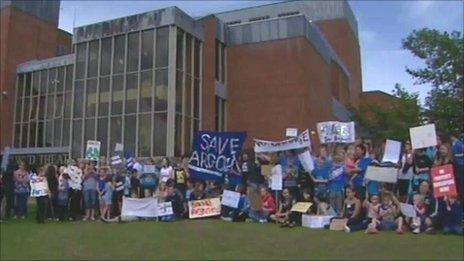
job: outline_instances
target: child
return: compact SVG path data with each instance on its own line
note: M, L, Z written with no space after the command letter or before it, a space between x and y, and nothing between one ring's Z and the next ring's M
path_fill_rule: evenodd
M412 219L411 228L413 233L417 234L420 233L421 227L421 226L425 220L427 212L427 208L424 202L424 198L423 196L419 194L415 194L413 197L413 202L414 208L416 212L416 217Z
M288 221L288 217L291 211L292 206L296 203L292 196L291 197L289 190L285 188L282 192L282 196L278 212L270 216L270 220L271 219L277 223L285 223Z
M102 195L102 199L104 203L104 208L102 214L101 212L101 217L105 219L110 219L111 216L112 200L114 188L112 181L109 177L108 179L107 177L104 189Z
M381 218L380 223L380 230L392 230L396 229L396 234L403 234L403 229L402 231L403 223L403 218L400 216L398 217L400 207L400 203L392 193L387 191L382 194L382 202L379 213Z
M443 210L442 216L443 224L443 234L456 234L461 235L463 234L463 230L461 226L462 214L462 210L461 206L457 200L457 196L451 196L443 198L446 205Z
M379 197L376 195L371 195L370 198L370 202L368 202L366 198L364 205L367 211L368 223L369 223L367 228L365 232L369 234L374 234L378 233L378 231L377 227L380 223L379 218L380 220L380 213L379 215L381 205L379 201Z
M68 204L69 198L68 194L69 192L69 181L70 177L67 173L63 173L59 178L58 190L57 197L57 216L59 220L59 221L63 221L66 219L67 215Z
M346 174L344 159L345 155L343 150L334 155L333 160L333 164L329 176L329 201L331 205L335 210L338 216L340 215L343 207L343 198L344 191L343 193L345 182L345 172Z

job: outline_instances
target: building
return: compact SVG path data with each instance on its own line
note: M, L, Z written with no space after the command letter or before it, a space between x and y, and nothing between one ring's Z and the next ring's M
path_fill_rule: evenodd
M357 23L348 3L343 1L286 1L278 3L214 14L195 19L176 7L172 7L75 28L73 36L73 54L21 64L18 68L13 134L11 139L12 151L27 151L39 154L62 154L77 157L83 156L87 140L101 140L103 155L110 155L116 143L123 143L125 152L139 157L176 156L189 153L195 130L213 130L248 131L246 147L251 147L253 138L276 140L284 138L285 128L314 129L317 122L331 120L349 121L347 106L358 106L362 89L360 59Z

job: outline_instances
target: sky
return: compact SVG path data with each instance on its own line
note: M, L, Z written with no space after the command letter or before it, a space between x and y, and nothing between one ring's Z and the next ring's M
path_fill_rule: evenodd
M464 11L464 1L366 1L349 1L351 7L358 22L358 31L360 40L363 84L363 91L378 90L390 93L397 82L410 91L419 93L422 103L431 87L427 85L417 85L412 77L405 72L406 67L413 68L419 68L424 66L423 61L415 57L408 51L401 48L401 40L407 37L412 30L427 27L444 31L463 31ZM59 27L64 30L73 33L71 28L158 9L170 6L177 6L192 17L196 17L219 12L254 6L263 5L280 1L66 1L62 0Z

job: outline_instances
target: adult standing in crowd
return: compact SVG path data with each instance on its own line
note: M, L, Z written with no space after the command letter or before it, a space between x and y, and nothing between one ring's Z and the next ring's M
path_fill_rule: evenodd
M26 163L22 161L19 163L19 167L14 173L14 183L15 205L15 218L25 219L27 214L27 201L29 194L29 174L27 170Z
M81 169L75 166L75 161L71 159L68 162L68 166L65 171L70 177L69 181L70 193L70 219L79 220L81 216L81 210L82 188L82 173Z
M49 203L47 207L47 218L50 219L54 219L55 217L56 203L56 199L58 188L58 184L57 171L54 165L46 165L45 168L45 174L47 181L49 189L50 195Z
M414 175L411 181L410 192L413 194L417 192L420 185L422 181L429 181L430 179L430 170L433 164L433 159L430 159L426 152L426 149L419 149L415 151L414 160Z
M3 172L2 181L3 191L5 199L4 218L6 219L10 219L12 210L14 210L14 178L15 164L11 161L10 161L5 172Z
M44 223L46 216L47 210L49 203L49 197L50 193L44 167L39 167L37 176L36 174L31 176L31 182L32 196L36 198L37 208L37 213L36 218L38 223Z
M359 144L355 147L356 159L357 157L356 165L356 169L350 171L351 177L349 183L355 187L356 193L361 201L363 202L366 197L366 192L364 176L366 171L367 167L371 164L372 160L368 154L365 145Z
M252 186L256 188L264 183L264 178L261 174L260 167L258 159L255 160L246 153L242 153L242 172L243 182L249 186Z
M159 183L163 182L167 182L167 180L172 179L174 179L174 174L173 169L171 165L170 160L166 157L165 156L162 160L162 167L160 171Z
M457 185L457 189L458 195L460 195L461 206L463 205L464 201L464 145L463 141L459 140L460 132L458 131L454 131L450 137L451 139L452 144L453 164L455 172L455 177Z
M404 150L401 157L401 167L398 171L397 191L398 197L401 202L406 202L408 192L410 183L413 176L414 175L413 170L413 160L414 154L411 145L410 140L406 141L404 146Z
M85 209L86 214L83 221L90 220L95 221L95 211L97 208L97 195L98 179L97 175L93 166L89 164L86 168L84 174L82 186L83 193L84 197Z

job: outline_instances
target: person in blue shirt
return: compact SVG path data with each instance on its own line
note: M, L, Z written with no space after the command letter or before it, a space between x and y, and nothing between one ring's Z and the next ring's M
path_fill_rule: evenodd
M463 198L464 190L463 192L464 186L464 145L463 141L459 140L458 137L460 136L460 132L456 130L451 136L452 148L451 148L453 156L453 162L455 173L455 177L457 185L457 191L461 198L461 203L464 202L464 196Z
M342 212L344 196L345 178L345 165L344 160L345 156L344 152L340 151L333 156L333 163L329 175L329 181L328 185L329 189L329 202L332 207L338 215Z
M355 149L356 157L357 158L356 165L356 169L352 170L348 174L352 176L349 181L350 185L354 186L355 190L361 201L364 201L366 194L365 182L364 178L365 172L367 168L372 162L372 158L366 155L366 147L362 144L358 144Z
M319 156L314 158L314 168L310 176L313 182L314 186L314 194L316 198L320 200L322 199L326 199L328 195L328 189L327 184L329 176L330 171L332 166L332 162L328 156L327 147L324 145L320 145L319 150Z

